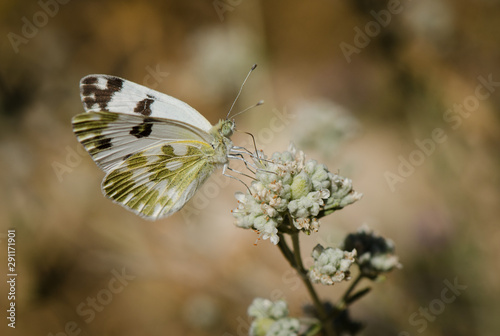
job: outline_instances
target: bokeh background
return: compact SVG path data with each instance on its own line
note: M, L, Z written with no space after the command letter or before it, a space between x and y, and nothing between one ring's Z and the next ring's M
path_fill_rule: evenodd
M71 128L71 117L83 111L79 96L78 79L90 73L114 74L169 94L189 103L214 123L225 116L251 64L258 63L235 108L240 110L263 99L266 104L236 118L238 128L252 132L266 153L286 150L290 141L335 172L352 179L356 190L365 194L362 200L322 220L321 231L303 239L305 259L316 243L339 244L345 235L365 223L394 242L404 268L387 275L386 280L373 284L373 292L351 308L352 317L367 324L362 335L497 335L500 330L500 282L498 277L500 249L499 212L500 86L490 85L489 98L475 99L480 78L500 83L499 0L341 1L253 1L249 0L165 1L5 1L0 2L1 32L0 74L1 268L6 275L6 234L9 227L17 230L17 323L15 331L6 326L7 285L1 282L2 335L245 335L249 327L246 309L254 297L286 298L295 317L310 300L277 248L268 241L255 242L255 233L234 227L230 210L236 206L234 193L245 188L216 174L181 213L157 222L146 222L101 195L100 185L103 175L77 142ZM454 301L441 307L440 302L445 280L467 286ZM347 283L318 289L322 298L335 301L345 290ZM430 308L432 321L415 323L411 315ZM394 10L378 30L373 12ZM121 289L108 298L106 290L119 287L113 280L117 273L125 273ZM419 155L416 141L427 142L428 154ZM107 303L92 310L88 304L98 296ZM441 129L441 142L430 142L435 128ZM400 173L402 159L418 163ZM248 146L248 137L235 135L234 142ZM355 35L370 28L368 39ZM464 103L471 110L458 111Z

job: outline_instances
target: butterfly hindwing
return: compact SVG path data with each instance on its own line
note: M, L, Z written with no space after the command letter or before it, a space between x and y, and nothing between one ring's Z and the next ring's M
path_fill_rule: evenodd
M184 205L194 194L198 188L215 169L216 165L210 163L209 158L213 153L213 148L205 142L190 140L184 141L173 141L166 144L159 144L150 147L129 157L107 174L102 185L103 191L109 198L142 216L149 219L155 219L169 215L181 209Z
M145 117L152 117L165 118L182 122L192 125L207 132L212 126L209 121L189 105L175 98L121 78L107 75L89 75L82 78L80 82L80 90L82 102L86 111L91 112L108 111L118 113L137 115Z

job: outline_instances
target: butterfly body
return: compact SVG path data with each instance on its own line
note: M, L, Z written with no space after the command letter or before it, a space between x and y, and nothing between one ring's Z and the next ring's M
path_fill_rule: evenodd
M212 146L214 150L213 162L226 163L228 162L228 154L233 146L233 144L229 137L233 134L235 125L233 121L229 120L220 120L216 125L212 127L209 133L213 138L211 142Z
M104 75L90 75L83 78L80 84L82 101L86 112L73 117L73 129L77 137L99 167L107 173L102 184L103 193L112 200L146 219L156 219L168 216L181 209L211 174L218 168L227 166L233 145L230 139L235 127L233 120L220 120L214 127L199 113L184 102L169 96L117 77Z

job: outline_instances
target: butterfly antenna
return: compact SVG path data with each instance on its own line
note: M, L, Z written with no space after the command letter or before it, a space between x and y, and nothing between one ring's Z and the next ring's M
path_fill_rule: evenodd
M260 100L260 101L253 105L239 112L232 116L233 121L236 116L241 114L251 109L260 105L264 104L264 100Z
M234 106L240 95L245 84L251 73L257 66L257 64L254 64L251 68L243 82L235 99L232 104L230 109L226 117L226 121L228 119L231 112Z

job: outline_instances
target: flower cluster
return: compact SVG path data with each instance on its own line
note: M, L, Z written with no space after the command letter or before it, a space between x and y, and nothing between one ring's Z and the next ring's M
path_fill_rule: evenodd
M309 276L312 281L316 283L321 283L324 285L332 285L341 281L350 279L350 267L355 262L355 258L357 253L355 249L350 252L341 250L337 248L325 248L319 244L313 249L312 255L314 262L309 271Z
M351 180L329 172L326 166L313 160L306 160L304 153L296 150L292 144L287 152L279 153L274 153L270 160L256 160L256 164L262 167L255 174L255 179L249 188L251 192L245 194L238 192L235 196L238 201L238 207L233 212L237 226L258 231L262 239L270 239L273 244L277 244L279 240L278 233L278 227L289 215L295 228L308 234L313 231L317 231L319 227L319 217L326 215L344 207L360 199L362 195L352 189L352 184Z
M269 300L260 298L256 298L248 308L248 315L255 318L251 325L249 333L250 336L295 336L299 333L300 323L297 319L288 317L288 308L287 304L284 300L280 300L273 302Z
M395 268L401 268L398 258L394 253L395 248L394 243L390 240L377 235L367 227L363 226L355 233L349 234L344 240L342 248L347 250L356 249L358 253L358 256L356 261L359 266L361 273L369 278L375 278L381 273L388 272Z

